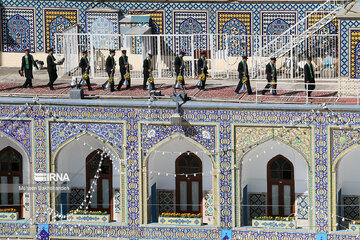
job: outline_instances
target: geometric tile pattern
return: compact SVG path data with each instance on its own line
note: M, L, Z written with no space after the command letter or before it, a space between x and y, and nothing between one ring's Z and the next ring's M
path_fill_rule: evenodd
M350 60L349 58L350 64L350 78L360 78L360 29L351 29L350 32Z
M296 200L297 208L296 217L297 219L306 220L308 219L308 215L309 201L308 195L305 195L302 194L298 195Z
M275 109L263 111L243 110L200 109L184 108L183 118L195 128L185 130L180 126L169 126L169 120L175 109L148 107L133 108L127 107L77 106L58 106L46 105L49 112L66 121L72 121L83 122L81 129L85 129L85 124L101 125L103 121L111 121L118 122L126 132L123 143L126 147L128 172L126 176L127 182L127 226L109 225L92 227L86 224L71 229L72 224L64 223L62 228L57 224L50 224L49 231L53 237L62 239L65 235L69 238L75 238L81 234L83 238L89 239L93 238L98 239L109 235L110 238L149 239L216 239L220 239L220 228L176 228L140 227L140 196L139 158L140 146L145 146L145 150L150 148L160 141L177 133L184 133L209 150L215 150L214 154L219 158L217 164L219 168L218 177L219 181L218 196L220 200L219 211L220 227L228 229L233 226L234 211L233 207L234 181L232 168L234 159L234 147L239 150L252 145L246 137L239 139L239 134L248 136L253 143L260 143L264 140L272 138L280 139L284 144L290 144L300 152L304 152L304 156L314 171L309 171L309 190L313 191L315 195L309 198L314 207L313 216L309 214L308 219L314 218L314 222L310 221L315 232L324 233L329 231L330 194L329 159L333 156L330 149L338 145L330 145L329 127L330 121L326 115L316 116L312 113L300 111L284 111ZM51 117L47 116L38 106L25 112L32 121L28 129L34 128L34 134L30 134L34 139L30 148L34 150L34 172L46 172L51 164L49 163L52 142L50 133L59 128L57 135L67 125L52 126ZM287 232L278 232L276 236L274 231L252 231L244 229L233 229L233 237L240 239L315 239L315 233L301 231ZM51 201L47 192L36 192L34 197L37 214L35 219L37 223L47 223L49 214L45 206ZM293 122L306 116L313 116L320 121L311 122L312 129L305 127L295 128L287 127ZM18 111L20 105L0 105L0 118ZM341 116L352 125L359 125L359 113L353 113L341 112ZM101 133L107 129L99 127L94 134L99 135L107 135L103 139L107 138L108 134ZM233 128L234 124L244 127L245 132L241 134L241 127ZM1 224L0 229L0 234L8 228ZM303 143L308 146L306 150L301 147ZM152 123L147 125L143 121ZM254 128L255 123L260 126ZM337 136L333 140L338 141ZM274 127L269 127L271 123Z
M249 218L252 219L256 217L266 216L266 196L265 194L255 193L251 193L247 196L249 196Z
M10 121L1 120L0 123L0 133L14 140L23 146L27 151L30 156L31 148L31 122L29 121L18 121L14 120ZM4 112L5 114L9 116L13 116L13 113L8 113Z
M337 19L334 19L317 32L319 34L337 34L339 30L339 22L341 22ZM320 13L316 13L311 15L307 20L306 27L307 25L307 29L315 24L328 14L328 12L324 12ZM307 14L310 14L310 12L307 12Z
M350 75L350 60L351 58L349 54L350 48L351 45L355 45L351 42L350 37L350 29L360 29L360 21L358 20L341 20L340 25L341 32L340 37L340 55L341 53L340 60L340 76L343 77L349 77Z
M311 157L311 138L311 129L309 128L293 129L298 134L294 134L291 130L290 132L291 127L288 128L275 126L271 127L252 127L240 126L235 128L236 133L237 159L238 159L247 151L254 147L258 144L264 142L269 139L277 139L281 141L290 146L299 152L306 160L308 162Z
M342 196L343 214L342 218L343 217L347 219L356 220L358 220L360 216L359 200L359 196Z
M120 12L103 12L87 11L86 14L86 29L87 33L96 34L119 34L119 20ZM118 41L115 37L107 36L95 36L94 47L100 49L118 49L119 45Z
M194 125L184 126L183 127L179 126L167 125L147 124L143 124L141 129L144 137L142 139L142 149L145 154L154 146L161 141L166 139L171 136L177 133L180 133L192 139L206 149L212 154L215 154L214 149L216 148L215 133L216 129L215 126Z
M23 9L3 8L1 10L2 32L2 51L7 52L24 52L25 49L30 49L31 52L35 52L35 48L34 9Z
M175 211L175 196L174 191L168 191L162 190L158 192L159 206L159 212L160 214L164 212L169 213L174 213Z
M77 16L78 16L77 10L68 9L64 10L54 9L44 9L44 19L45 37L45 41L46 53L49 48L55 48L55 33L63 33L67 29L74 25L78 22ZM56 49L58 53L62 53L63 49L62 43L62 38L58 35L57 40L60 46Z
M205 214L203 215L206 217L213 216L214 214L214 198L212 193L209 193L205 195L203 199L206 202L203 202L203 206Z
M252 27L252 17L251 12L217 12L217 19L218 27L217 31L219 34L232 35L232 36L228 38L229 46L229 54L232 56L237 56L250 55L251 50L250 49L251 43L249 37L246 41L237 35L251 35ZM220 35L220 42L219 44L221 48L225 44L224 41L225 41L222 35Z
M69 198L69 210L74 210L78 209L83 202L84 202L85 196L85 190L82 188L71 188L71 190Z
M114 212L116 213L120 213L121 211L121 194L120 190L115 190L114 201L114 208L115 206Z
M280 12L282 11L273 12L263 11L265 12L261 12L262 26L262 34L265 35L279 35L285 31L292 26L296 24L296 12ZM290 34L296 34L296 29L293 29Z
M208 12L204 11L191 12L187 11L173 11L174 21L174 25L173 30L174 34L198 34L194 38L194 50L207 50L207 37L202 34L207 34L208 28ZM175 37L176 48L176 53L183 51L187 54L191 52L191 41L190 37L183 36L185 37Z
M26 211L30 211L30 193L26 192L25 194L24 192L24 210Z
M51 153L53 154L56 149L61 145L68 140L75 136L85 132L91 134L91 133L96 135L95 138L99 137L105 140L105 139L109 141L121 154L123 150L122 143L123 145L123 128L122 124L107 124L85 123L80 123L72 122L74 123L55 122L50 123L51 137Z

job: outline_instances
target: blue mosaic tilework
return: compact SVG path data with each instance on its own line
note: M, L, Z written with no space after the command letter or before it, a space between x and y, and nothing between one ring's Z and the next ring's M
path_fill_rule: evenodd
M251 43L250 38L247 40L237 35L251 35L252 29L252 16L251 12L217 12L217 21L218 27L217 31L219 34L236 35L236 36L229 37L227 41L229 42L230 49L229 50L229 55L234 56L241 56L246 55L251 56ZM219 38L219 46L223 48L225 39L221 36Z
M308 195L298 195L296 200L297 208L297 219L306 220L308 219L309 205L309 199Z
M196 50L200 49L205 50L207 46L207 37L202 35L208 33L208 12L200 11L195 12L183 11L185 12L179 11L173 11L174 21L174 25L173 30L174 34L199 34L194 37L194 47ZM183 50L186 54L190 53L192 48L191 43L191 37L176 37L175 40L176 47L175 54Z
M262 30L262 35L279 35L281 34L292 26L296 24L297 17L296 16L296 12L285 12L275 11L277 12L269 11L263 11L265 12L261 12ZM290 33L292 34L296 34L295 30Z
M253 15L254 28L252 34L260 34L261 27L260 15L260 11L296 11L299 20L304 17L306 11L314 10L319 5L312 3L282 4L276 3L272 4L264 3L253 4L249 3L237 4L226 4L216 3L212 4L206 3L161 3L151 2L147 3L141 2L109 2L105 5L101 3L97 5L91 2L75 1L37 1L32 4L36 11L36 41L37 51L44 51L44 43L43 12L43 8L68 8L78 9L79 15L78 23L81 32L86 32L86 19L85 15L86 9L90 9L94 7L102 8L106 8L108 5L115 8L121 9L125 15L131 10L138 9L146 10L159 9L163 9L165 12L165 20L164 33L173 33L173 18L172 11L175 9L180 9L186 11L192 10L207 9L209 12L208 16L211 23L216 23L216 11L251 11ZM6 7L29 7L28 1L4 0L1 3ZM216 24L210 24L207 32L212 33L216 33ZM303 31L305 26L300 25L298 29L299 32Z
M249 215L250 219L252 219L256 217L266 216L266 195L264 194L258 194L252 193L254 194L249 194Z
M114 212L116 213L120 213L121 211L121 192L119 190L115 190L114 199Z
M67 29L74 25L78 23L77 17L78 15L77 10L66 9L44 9L44 19L45 37L45 41L46 51L51 48L55 48L55 34L64 32ZM57 41L59 44L58 48L56 49L57 53L62 53L63 49L62 50L63 46L61 45L62 41L60 36L58 36Z
M360 28L360 21L352 20L341 20L340 23L340 33L341 31L340 38L340 76L343 77L349 77L350 72L349 65L350 58L349 54L350 44L350 38L349 34L350 34L349 30L352 28Z
M12 223L0 222L0 236L4 236L8 237L15 236L30 236L31 234L30 225L32 224L24 222L20 223L21 222L16 223Z
M54 122L50 124L51 138L51 152L54 153L54 151L58 149L58 147L71 138L75 136L85 132L92 133L96 135L95 137L100 137L105 140L108 140L110 144L111 144L122 154L123 134L123 128L122 124L104 124L82 123L68 123Z
M23 146L27 151L30 156L31 148L31 122L29 121L3 121L3 119L0 123L0 132L1 132L13 139Z
M112 121L127 120L126 127L127 131L126 144L128 157L127 194L128 226L101 225L93 227L86 225L79 226L72 230L51 225L50 230L52 236L78 236L80 232L84 237L98 238L103 236L118 237L128 237L132 239L148 238L157 239L161 236L180 239L219 239L220 230L208 228L186 228L166 227L162 228L152 227L140 228L139 188L138 155L139 144L138 139L148 135L154 137L144 140L144 145L149 148L175 133L184 133L184 129L173 126L164 125L173 113L173 109L162 109L146 108L142 109L87 107L57 107L47 106L48 110L62 119L74 120L88 122L92 120L97 120L93 125L100 124L102 120ZM233 159L232 142L232 124L259 124L266 125L273 124L286 125L299 117L304 117L305 112L260 111L199 110L184 109L184 117L186 121L195 125L195 129L207 129L209 133L203 134L203 131L192 131L196 136L191 137L206 147L217 148L216 143L220 144L218 150L220 172L219 176L220 224L221 228L231 228L233 224L233 212L232 205L233 183L231 167ZM314 136L313 143L314 159L310 161L314 170L315 213L313 217L316 232L325 233L329 231L329 193L330 189L328 172L329 164L328 150L329 144L328 125L330 121L326 116L321 116L321 123L314 123ZM52 122L48 123L49 118L36 106L32 111L28 111L28 116L34 119L33 123L34 131L34 172L43 172L48 171L49 162L48 149L49 143L46 136L50 136L49 130L53 131ZM293 232L255 231L233 230L233 236L240 238L248 235L254 239L260 239L267 237L282 239L293 239L297 237L304 239L314 239L315 234L301 231ZM36 223L46 223L48 219L47 210L42 206L49 202L49 196L44 191L34 194L37 214ZM359 113L341 113L341 117L353 125L360 125ZM18 106L1 106L0 117L17 110ZM346 148L336 142L342 137L334 137L333 145L337 152L342 152L352 145L348 144ZM157 122L159 124L143 124L146 131L138 131L139 121ZM97 128L97 135L101 134L103 128ZM218 130L213 129L216 123L220 124ZM58 128L63 129L62 123L56 123L60 124ZM215 124L201 126L200 124ZM155 134L149 132L155 129ZM218 133L218 140L215 140Z
M175 212L175 204L174 206L175 200L175 195L174 191L168 191L162 190L158 192L159 208L159 212L160 214L164 212L167 213L171 213Z
M347 219L356 220L358 220L360 216L359 197L357 196L343 196L342 204L343 206L343 214L342 216Z
M74 210L78 209L83 202L84 202L85 196L85 190L81 188L72 188L70 193L69 200L69 209L67 210Z
M92 12L86 12L86 28L88 33L97 34L119 34L119 20L120 12L96 12L90 11ZM119 49L119 44L115 37L111 37L95 36L94 47L100 49Z
M35 52L35 38L34 9L24 9L6 8L1 9L2 31L2 51L7 52L24 52L25 49L30 49L31 52Z
M175 134L176 133L180 133L192 139L208 150L211 154L215 154L215 149L216 141L215 137L216 133L216 129L215 126L198 126L194 125L190 126L183 126L185 127L180 126L166 125L149 124L142 126L142 146L145 153L158 143Z

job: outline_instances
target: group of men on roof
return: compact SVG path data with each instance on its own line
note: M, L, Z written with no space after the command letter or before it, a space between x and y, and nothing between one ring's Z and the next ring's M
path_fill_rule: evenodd
M239 82L235 90L238 95L243 88L245 84L248 95L253 94L250 82L249 70L247 62L248 56L243 56L238 66L239 78ZM22 59L20 74L25 76L26 80L22 87L25 88L33 88L32 83L33 75L32 66L38 67L28 49L26 49L25 54ZM126 50L122 50L122 54L119 59L120 71L121 78L116 89L120 91L124 84L127 89L131 89L130 68L128 56L126 54ZM266 78L268 82L262 92L263 95L269 91L276 96L277 81L276 58L271 58L269 63L266 66ZM102 86L103 89L109 87L111 92L115 91L115 83L114 79L116 63L115 58L115 50L110 50L110 53L106 60L106 71L109 78ZM155 91L154 79L152 75L153 68L152 63L152 54L148 54L147 58L143 62L143 90L149 89ZM186 53L181 51L174 61L176 78L174 88L185 87L185 82L184 74L185 72L185 64L184 57ZM63 62L57 62L53 54L53 49L48 49L49 54L47 58L47 69L49 77L49 81L48 85L50 90L54 90L53 84L58 77L57 72L57 66ZM207 52L201 52L201 56L197 62L197 69L200 80L197 84L198 89L205 90L208 69L206 56ZM311 61L311 57L307 57L307 62L304 67L304 75L308 97L310 97L312 92L315 88L315 83L314 70ZM92 89L89 76L90 67L87 51L82 51L83 55L79 64L83 78L86 83L88 90L91 91Z

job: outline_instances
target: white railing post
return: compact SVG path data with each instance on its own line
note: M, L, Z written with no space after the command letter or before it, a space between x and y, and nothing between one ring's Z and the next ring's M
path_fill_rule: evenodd
M93 41L93 37L91 33L89 38L90 40L90 52L91 56L90 54L91 58L91 68L90 66L92 78L95 78L95 62L94 55L95 57L94 50L95 52Z
M194 40L194 35L191 35L191 49L192 53L191 51L192 61L192 69L191 67L192 73L192 78L195 78L195 61L194 54L195 56Z
M229 61L228 52L229 48L228 35L225 35L225 44L226 42L225 46L226 46L225 50L225 54L226 68L226 75L228 80L229 78Z
M158 78L162 78L162 68L161 64L162 60L161 57L162 59L161 52L161 48L160 50L161 46L160 42L161 38L159 34L157 37L157 52L158 58L157 56L158 68Z
M211 68L211 76L213 80L215 76L215 63L214 54L215 48L214 35L212 34L210 34L210 49L211 63L212 61Z
M357 88L357 105L359 105L359 85Z
M293 36L290 36L290 45L291 43L290 50L291 48L290 53L290 65L291 63L290 72L291 70L290 74L292 80L293 78L293 82L295 82L294 76L293 72L294 74L294 62L295 64L293 53Z

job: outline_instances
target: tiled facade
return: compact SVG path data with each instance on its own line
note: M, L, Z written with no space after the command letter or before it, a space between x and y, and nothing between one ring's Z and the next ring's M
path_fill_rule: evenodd
M234 33L258 35L278 34L284 31L290 26L298 22L318 6L318 2L288 3L233 3L229 4L223 3L161 3L151 2L147 3L127 2L110 2L105 5L79 1L31 1L3 0L2 5L2 52L21 52L28 47L33 51L40 52L46 52L48 48L54 46L54 34L62 32L71 25L78 24L80 33L88 31L114 33L118 33L118 15L111 8L119 10L124 14L149 14L153 17L154 32L166 34L181 33ZM329 23L321 33L340 34L340 49L341 62L339 71L342 77L356 77L357 65L355 66L357 51L353 52L349 51L357 46L355 42L351 40L355 33L350 33L350 29L360 29L358 20L339 20ZM240 45L239 39L230 39L233 47L229 52L234 55L250 53L250 43L242 44L247 49L236 50L236 46ZM317 22L317 15L305 22L302 22L294 32L298 33L303 32L305 28ZM97 20L106 25L108 29L99 29L96 25L92 31L90 25ZM189 46L183 41L183 46L177 46L176 49L188 50ZM198 41L205 45L208 39L203 37ZM22 8L22 11L14 11L15 8ZM133 52L141 54L141 51L134 50ZM21 31L21 34L12 34ZM100 14L96 15L97 10Z
M61 238L62 236L75 237L80 233L83 238L93 237L98 238L110 236L115 238L144 239L166 236L170 239L218 239L222 232L216 227L194 227L188 228L166 227L140 227L141 216L140 199L142 188L138 172L140 153L145 157L149 149L153 149L166 138L179 134L202 146L213 155L217 162L219 170L219 182L218 191L220 198L220 219L219 228L224 229L232 229L232 238L249 236L253 239L262 239L266 237L276 237L276 239L292 239L296 236L306 239L316 239L316 233L328 233L328 239L336 239L337 234L343 234L329 231L334 228L331 218L330 208L334 194L330 187L331 176L328 171L332 166L332 159L337 159L351 149L358 139L345 143L344 138L348 130L333 126L333 122L326 114L294 111L279 111L275 109L271 111L231 110L207 109L202 110L192 109L184 109L184 119L195 127L185 128L170 125L169 120L174 109L147 107L145 102L144 107L135 108L121 107L114 108L106 107L61 106L47 105L47 113L37 106L26 109L27 119L17 113L22 106L10 105L2 105L0 109L1 133L30 151L29 155L34 156L34 172L49 172L51 152L49 148L51 142L55 144L55 148L61 147L61 143L70 137L77 134L76 130L68 136L65 125L70 127L75 123L79 130L86 129L97 136L112 138L111 142L117 142L121 149L126 149L128 172L125 185L120 186L121 197L126 203L116 207L115 211L127 211L125 224L113 223L94 227L84 224L70 229L71 223L55 224L49 221L49 212L41 205L50 202L50 196L45 192L40 192L35 195L35 205L29 206L37 211L35 222L49 225L49 236ZM258 137L262 135L266 138L268 129L276 129L281 141L291 143L309 162L310 169L314 169L312 174L309 173L309 180L311 192L308 200L304 198L296 204L305 208L308 203L311 210L298 213L304 219L308 218L316 226L305 233L301 230L291 230L291 232L274 232L235 228L235 209L239 200L235 197L237 189L232 187L236 183L231 168L238 154L251 143L261 144L264 139ZM29 224L21 222L2 223L0 235L6 235L16 231L19 226L22 230L19 235L31 235ZM356 126L360 125L358 112L344 113L338 114L351 125ZM300 128L290 127L301 119L305 119L305 115L312 116L317 119ZM259 200L264 206L265 195L249 197L249 205L258 204ZM264 214L265 207L260 209L249 208L251 214ZM34 141L27 141L26 135L34 137ZM78 194L71 200L77 202ZM10 116L12 120L2 121ZM327 149L333 149L330 155ZM96 123L88 123L96 119ZM166 201L171 205L172 200ZM120 201L117 195L116 202ZM333 140L329 141L330 136Z

